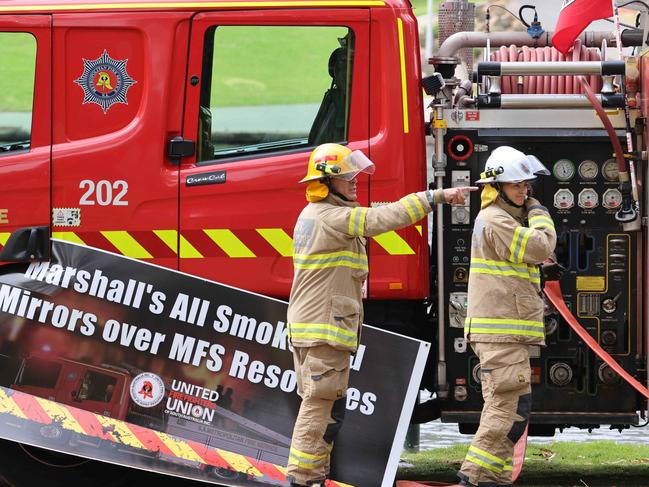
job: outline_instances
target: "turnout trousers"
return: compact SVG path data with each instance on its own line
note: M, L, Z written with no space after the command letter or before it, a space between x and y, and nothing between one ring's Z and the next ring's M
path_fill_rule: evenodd
M512 343L472 343L471 345L481 363L481 380L484 403L480 420L480 424L458 475L466 484L482 487L496 487L512 485L512 454L515 443L521 438L528 423L531 403L529 345Z
M297 419L294 427L287 469L287 480L302 485L324 485L324 480L329 476L330 456L335 438L343 422L346 406L346 393L348 384L351 352L338 350L328 345L320 345L312 347L295 347L293 354L297 381L298 393L302 399Z

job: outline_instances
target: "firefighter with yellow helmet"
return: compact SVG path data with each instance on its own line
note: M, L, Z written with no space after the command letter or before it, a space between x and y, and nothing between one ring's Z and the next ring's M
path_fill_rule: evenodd
M555 228L547 209L529 195L529 182L539 174L551 174L535 156L525 154L511 147L502 146L493 150L486 163L485 171L476 183L482 185L481 209L474 223L468 291L468 307L464 333L480 361L482 389L484 404L478 429L458 474L462 485L480 487L498 487L512 485L512 457L514 445L522 436L528 424L531 402L529 345L545 345L544 303L540 295L540 266L554 251L556 240Z
M294 429L287 471L287 477L293 486L323 486L328 473L333 441L344 419L351 353L357 349L363 317L362 286L368 274L368 261L366 251L366 238L413 224L422 219L439 203L465 204L465 192L479 189L475 187L430 190L406 195L398 201L375 208L362 207L356 200L356 176L362 172L372 175L376 166L362 153L338 144L329 143L318 146L311 154L306 175L300 182L307 182L306 197L309 202L299 216L294 230L293 245L294 278L289 301L288 322L301 405Z

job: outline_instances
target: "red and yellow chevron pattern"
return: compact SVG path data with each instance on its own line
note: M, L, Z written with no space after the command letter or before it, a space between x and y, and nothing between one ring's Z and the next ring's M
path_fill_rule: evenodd
M227 258L292 257L292 230L279 228L235 229L218 228L214 229L185 230L181 232L167 229L152 230L54 231L51 237L110 251L116 254L138 259L173 258L179 256L184 259ZM419 224L396 231L392 231L373 237L373 252L377 255L415 255L417 248L421 245L422 228ZM4 246L12 232L0 232L0 249Z
M138 450L144 450L150 453L159 454L162 458L169 456L198 464L228 469L247 475L254 480L274 484L285 482L286 468L221 449L206 446L198 442L181 438L161 432L69 406L3 387L0 387L0 422L4 413L16 418L44 425L55 423L64 429L84 436L106 440ZM327 487L353 487L343 483L328 481Z

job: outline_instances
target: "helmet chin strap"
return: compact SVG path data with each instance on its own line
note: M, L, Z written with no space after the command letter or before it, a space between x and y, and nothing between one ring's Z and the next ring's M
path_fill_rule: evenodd
M331 178L327 177L324 181L324 184L329 188L329 192L348 202L352 201L340 193L336 191L331 183Z
M501 185L497 183L495 185L498 191L499 195L503 200L505 203L511 206L519 209L524 207L524 203L523 205L519 205L513 202L505 193L502 189Z

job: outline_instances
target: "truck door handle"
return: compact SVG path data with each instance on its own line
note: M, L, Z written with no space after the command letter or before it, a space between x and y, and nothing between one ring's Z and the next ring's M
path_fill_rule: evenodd
M171 139L168 144L168 151L167 156L172 163L176 165L180 165L180 158L194 156L196 143L194 141L185 139L181 136L178 136Z

